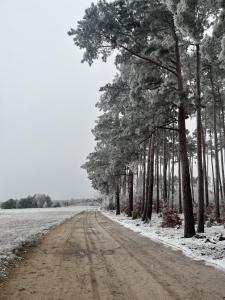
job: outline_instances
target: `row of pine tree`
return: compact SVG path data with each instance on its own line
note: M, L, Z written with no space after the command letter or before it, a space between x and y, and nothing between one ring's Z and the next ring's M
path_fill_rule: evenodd
M69 30L69 35L73 36L75 44L84 50L83 62L91 64L99 58L106 62L109 56L114 53L117 73L113 81L100 89L101 95L97 107L102 112L93 131L96 141L95 151L89 155L84 165L94 188L106 195L115 195L117 213L120 213L120 198L127 189L128 211L130 217L134 209L133 205L134 191L138 191L143 221L150 221L154 202L158 213L162 202L167 207L175 208L184 213L184 237L192 237L195 233L195 224L193 206L197 206L197 232L204 232L204 213L212 200L215 205L215 219L220 220L223 201L225 197L225 173L224 169L225 151L225 91L224 87L225 77L225 0L119 0L109 1L101 0L96 4L92 4L85 12L83 19L78 22L77 28ZM186 128L186 122L190 117L195 124L195 132L189 132ZM197 175L197 197L194 192L195 174ZM211 198L211 187L213 194Z

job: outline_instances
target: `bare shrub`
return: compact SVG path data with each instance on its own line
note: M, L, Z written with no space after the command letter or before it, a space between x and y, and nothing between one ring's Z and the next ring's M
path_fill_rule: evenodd
M208 207L206 208L205 213L205 221L209 220L212 224L224 224L225 222L225 213L224 215L225 209L225 205L221 205L220 208L221 215L220 218L217 218L215 214L215 204L211 203L210 203Z
M182 225L182 222L179 216L178 211L170 208L164 208L162 211L162 222L161 226L164 227L168 227L173 228L179 225Z
M123 201L122 200L121 205L120 209L121 207L121 212L126 213L124 214L128 214L129 210L128 201Z

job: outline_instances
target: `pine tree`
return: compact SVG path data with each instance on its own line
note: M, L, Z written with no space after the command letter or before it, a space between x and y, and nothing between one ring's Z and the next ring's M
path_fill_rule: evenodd
M79 21L76 30L71 29L69 34L73 36L75 44L84 50L83 62L87 62L91 65L96 59L101 58L106 62L109 56L116 50L115 63L119 72L113 81L100 89L102 94L97 106L102 113L93 131L97 143L95 151L89 155L88 160L84 166L87 170L93 186L105 194L114 194L118 214L120 210L120 194L121 186L127 186L128 215L131 216L140 190L140 169L142 176L142 208L144 221L150 221L152 212L154 182L156 183L157 213L159 209L159 185L163 183L164 205L175 207L175 166L178 162L179 202L179 211L184 211L184 237L192 237L195 233L193 212L194 192L194 182L193 165L197 156L198 176L198 232L204 232L204 194L206 205L208 205L208 165L206 165L208 131L213 132L215 163L215 195L217 220L220 215L219 190L223 200L225 193L225 179L223 164L225 152L224 81L225 25L224 1L159 0L116 0L109 2L101 0L86 10L83 20ZM196 148L194 137L188 138L185 119L190 116L196 116ZM202 126L202 106L208 114L212 111L214 118L209 118ZM207 36L208 29L213 29L212 36ZM161 160L163 159L163 173L161 169ZM178 137L179 150L176 143ZM189 165L188 154L191 160Z

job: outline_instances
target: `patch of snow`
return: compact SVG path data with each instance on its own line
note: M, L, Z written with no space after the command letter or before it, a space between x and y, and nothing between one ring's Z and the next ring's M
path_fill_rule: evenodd
M153 240L162 243L166 246L172 247L172 249L177 250L181 250L185 255L190 257L196 260L202 260L206 262L206 264L211 265L224 271L225 271L225 240L222 238L225 238L225 229L223 225L217 226L217 225L210 227L205 227L205 234L196 234L196 236L191 238L183 238L183 232L184 230L183 225L176 228L161 228L162 218L158 215L153 213L151 222L147 224L141 221L140 219L134 220L122 214L118 216L114 212L102 211L104 215L112 220L117 222L127 228Z
M6 271L7 266L13 259L17 258L18 250L20 248L26 244L31 243L36 240L44 234L46 234L51 227L62 223L66 220L87 209L87 207L75 206L69 206L67 207L48 208L22 209L18 209L6 210L0 209L0 276L6 277Z

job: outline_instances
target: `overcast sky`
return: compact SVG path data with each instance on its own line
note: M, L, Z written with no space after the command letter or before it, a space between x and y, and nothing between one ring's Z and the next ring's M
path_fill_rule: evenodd
M91 68L86 64L81 64L82 52L74 46L72 39L66 34L70 27L75 27L78 20L82 18L85 10L92 1L86 0L0 0L0 34L1 40L0 63L0 202L12 197L17 198L36 193L47 193L54 199L67 199L73 197L88 197L94 195L84 170L80 169L80 165L84 162L87 155L93 150L94 142L90 131L93 127L97 112L94 105L98 100L99 95L98 91L99 87L112 80L115 72L112 60L106 64L99 62L94 64Z

